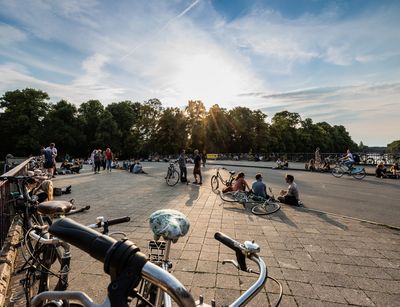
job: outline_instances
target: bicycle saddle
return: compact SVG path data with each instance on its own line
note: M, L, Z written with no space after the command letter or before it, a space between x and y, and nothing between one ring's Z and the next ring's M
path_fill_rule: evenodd
M70 202L66 201L47 201L45 202L39 203L37 207L37 211L41 214L45 215L62 214L67 213L71 210L73 206Z
M186 235L190 227L190 223L186 216L182 213L178 211L170 209L164 209L153 212L150 217L149 223L154 235L155 240L157 240L161 237L165 240L172 240L175 244L181 236L182 237Z

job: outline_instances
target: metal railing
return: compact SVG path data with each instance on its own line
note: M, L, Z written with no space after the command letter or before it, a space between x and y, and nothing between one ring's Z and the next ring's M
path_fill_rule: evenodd
M3 244L6 237L12 220L14 216L13 212L10 208L10 203L12 200L10 196L10 192L11 192L15 189L14 185L10 184L7 180L0 180L0 245L2 249ZM29 162L35 157L32 157L27 159L9 171L3 174L2 176L9 176L26 175L28 170Z

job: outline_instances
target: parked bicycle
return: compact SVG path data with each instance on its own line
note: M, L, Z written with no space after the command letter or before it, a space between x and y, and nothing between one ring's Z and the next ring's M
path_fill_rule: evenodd
M215 193L219 193L219 188L220 184L225 187L228 187L233 185L235 180L234 176L236 172L234 171L227 170L227 169L223 167L221 168L217 168L216 173L216 174L211 177L211 187L213 192ZM225 180L222 176L220 171L221 169L226 171L229 172L229 178Z
M167 172L167 174L165 178L166 182L169 186L174 186L178 183L180 176L180 175L178 171L175 166L175 164L178 162L176 161L174 162L170 162L169 165Z
M112 238L103 236L96 232L67 218L56 221L49 229L50 233L74 245L104 263L104 270L111 278L107 296L101 306L126 306L130 303L139 306L162 306L167 307L171 306L173 301L180 306L189 307L200 306L207 307L202 297L195 303L193 297L187 290L169 271L171 267L169 256L171 244L186 234L189 228L189 222L184 215L173 210L160 210L152 214L150 221L151 227L157 240L152 242L157 244L157 255L150 253L150 259L141 253L134 243L124 240L117 241ZM214 238L236 252L236 260L226 260L222 262L233 264L237 269L245 272L254 273L259 276L256 282L233 302L230 306L243 306L252 300L263 287L269 277L280 285L280 295L275 306L278 306L282 296L282 288L278 281L268 276L267 267L262 258L258 256L261 248L253 241L246 241L242 244L217 231ZM98 307L85 292L78 291L49 291L38 294L32 301L34 307L46 300L72 300L80 302L84 306ZM250 259L258 265L258 272L254 271L246 265L246 259ZM161 237L166 241L157 241Z
M247 204L251 206L251 212L256 215L268 215L277 212L281 207L279 202L275 198L272 192L271 188L269 188L271 195L268 199L255 195L252 191L246 192L248 191L232 191L224 193L220 192L219 194L222 200L228 202L234 202L241 203L245 209Z
M29 256L29 259L26 258L25 268L27 272L25 277L21 282L24 289L27 307L31 306L31 300L36 294L51 290L60 291L65 291L68 287L68 278L70 270L71 255L69 244L52 235L48 231L49 225L35 225L26 233L25 242L31 241L34 244L25 245L25 249ZM98 217L96 223L87 226L92 229L97 228L102 228L102 233L106 235L121 234L125 237L125 234L120 232L109 233L109 226L131 221L129 217L125 217L114 219L104 220L104 217ZM69 306L69 302L65 301L51 301L45 302L51 306ZM51 209L47 208L47 215L50 215L50 211L58 212L54 214L60 215L60 207L54 206ZM63 211L69 211L64 206Z
M332 175L335 177L339 178L346 174L360 180L364 178L366 176L366 172L363 166L353 166L349 168L345 165L343 161L338 161L335 166L332 170Z

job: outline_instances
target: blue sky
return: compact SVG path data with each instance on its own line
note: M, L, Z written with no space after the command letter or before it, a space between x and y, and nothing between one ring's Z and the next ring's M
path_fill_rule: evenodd
M400 2L359 0L348 1L296 0L179 0L103 1L89 0L49 1L22 1L0 0L0 92L28 87L38 88L48 92L54 102L64 99L77 105L90 99L98 99L105 104L124 100L141 101L159 97L164 106L184 107L189 99L200 99L209 107L216 103L225 108L241 106L262 110L271 118L275 112L285 109L312 118L314 122L325 121L345 125L355 141L370 145L384 145L400 137Z

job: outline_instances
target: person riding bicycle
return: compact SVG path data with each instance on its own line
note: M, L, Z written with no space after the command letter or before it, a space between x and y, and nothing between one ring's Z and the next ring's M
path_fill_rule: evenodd
M223 193L229 192L231 191L235 192L236 191L246 191L246 187L249 192L251 190L248 184L245 179L244 180L245 175L243 172L239 172L232 186L229 186L224 189L223 188Z
M256 181L253 182L252 187L252 191L255 196L261 197L265 199L269 199L270 197L267 193L267 189L266 184L261 180L263 179L262 174L258 173L255 177Z
M344 162L344 165L348 167L349 170L351 170L353 164L355 163L354 158L352 154L349 149L347 149L346 153L347 154L340 159L340 160Z

